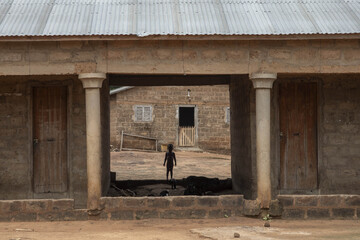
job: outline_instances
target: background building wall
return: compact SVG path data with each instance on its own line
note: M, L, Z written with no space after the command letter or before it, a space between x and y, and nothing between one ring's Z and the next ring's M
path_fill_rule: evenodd
M195 105L197 109L197 116L196 121L198 137L197 146L204 150L226 152L230 152L230 124L226 122L226 108L230 106L229 99L229 87L225 85L217 86L175 86L153 87L136 87L117 94L111 97L111 144L115 146L119 147L121 139L121 131L132 134L156 138L159 139L159 143L166 144L171 143L178 146L178 107L184 105ZM152 122L136 122L134 114L134 105L152 105ZM124 147L128 146L130 139L128 136L126 141L124 141ZM187 90L190 89L191 102L187 97ZM140 140L131 139L138 143ZM135 143L129 145L134 146ZM115 107L115 100L117 103Z

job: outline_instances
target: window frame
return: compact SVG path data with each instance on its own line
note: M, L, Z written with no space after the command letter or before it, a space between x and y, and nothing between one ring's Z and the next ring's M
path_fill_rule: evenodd
M152 113L153 109L151 105L134 105L134 122L152 122ZM145 108L149 108L149 117L147 120L145 117ZM138 119L138 115L137 112L140 107L141 109L141 119Z

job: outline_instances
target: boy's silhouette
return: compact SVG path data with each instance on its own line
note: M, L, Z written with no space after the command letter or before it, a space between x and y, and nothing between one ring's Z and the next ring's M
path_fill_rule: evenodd
M170 171L171 176L171 179L173 179L173 173L174 161L176 167L176 160L175 153L173 151L173 146L174 145L170 144L168 146L168 151L165 155L164 163L163 166L165 166L166 161L167 163L167 170L166 177L168 182L168 176Z

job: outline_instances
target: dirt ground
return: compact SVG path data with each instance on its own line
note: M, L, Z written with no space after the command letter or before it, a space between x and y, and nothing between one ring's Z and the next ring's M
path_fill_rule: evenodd
M36 240L61 239L65 240L110 239L126 239L137 240L141 239L152 240L180 240L215 239L217 240L234 239L234 232L240 233L240 239L252 240L289 239L347 239L351 240L360 239L360 222L355 220L346 220L342 221L336 220L306 221L302 220L296 221L272 220L270 229L263 227L263 221L258 219L244 218L228 218L226 219L200 220L172 220L156 219L125 221L109 221L65 222L41 222L19 223L0 223L0 240Z
M120 152L111 152L111 171L118 173L117 174L117 180L161 180L166 179L166 168L163 164L165 153L163 152L149 152L127 151ZM193 152L185 152L175 151L177 161L177 165L174 169L174 179L181 179L190 176L204 176L210 178L226 179L231 177L231 162L230 155L225 155L209 153Z

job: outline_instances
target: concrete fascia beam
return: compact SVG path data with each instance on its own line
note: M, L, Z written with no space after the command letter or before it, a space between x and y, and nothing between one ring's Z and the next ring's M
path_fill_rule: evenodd
M249 77L252 82L255 89L270 89L273 87L273 83L277 78L277 74L275 73L251 73Z
M81 73L80 75L79 73L79 78L82 82L84 88L101 88L103 80L106 79L106 74L104 73Z

